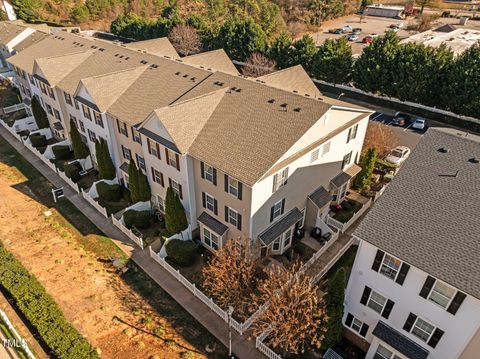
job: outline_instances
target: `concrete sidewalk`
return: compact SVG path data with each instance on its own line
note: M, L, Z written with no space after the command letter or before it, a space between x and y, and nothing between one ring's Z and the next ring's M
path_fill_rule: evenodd
M178 281L168 272L150 257L148 250L141 250L116 227L112 223L110 219L106 219L102 216L79 194L75 191L44 163L5 129L0 124L0 135L11 145L44 176L56 187L63 187L65 196L72 203L107 236L109 237L140 267L189 313L222 343L228 347L228 327L226 323L200 300L194 296ZM236 356L242 359L266 358L255 347L254 339L248 340L247 335L242 336L232 329L232 349Z

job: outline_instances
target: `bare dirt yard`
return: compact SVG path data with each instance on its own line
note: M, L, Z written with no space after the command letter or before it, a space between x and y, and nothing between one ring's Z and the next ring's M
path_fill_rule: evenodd
M193 358L226 358L225 349L197 322L184 311L181 307L138 268L129 264L129 271L120 277L108 259L112 256L122 258L122 252L107 238L103 237L93 225L67 201L52 207L49 183L0 137L0 240L42 284L59 305L66 317L101 353L102 358L128 359ZM216 348L215 353L206 353L206 346Z

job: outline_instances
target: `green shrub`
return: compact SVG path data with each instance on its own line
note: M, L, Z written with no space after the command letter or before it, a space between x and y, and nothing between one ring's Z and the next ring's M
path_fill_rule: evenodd
M56 145L51 147L56 159L61 160L65 160L70 159L73 157L73 153L68 145Z
M121 199L122 197L121 186L117 184L110 185L104 182L101 182L96 184L97 191L100 197L101 198L106 201L117 201Z
M173 239L166 243L166 250L169 258L176 264L182 266L188 266L192 265L195 259L196 253L196 246L192 240L185 241L178 239Z
M66 164L64 167L64 171L66 176L71 179L75 183L80 180L81 176L80 175L80 170L78 166L72 163L70 164Z
M353 210L353 205L347 201L344 201L341 205L344 210L349 211Z
M296 243L293 248L293 251L301 256L304 255L306 250L304 244L300 243Z
M0 285L13 299L20 310L31 325L35 328L39 335L52 351L52 356L62 359L99 359L99 356L95 350L87 341L66 319L58 306L33 275L32 276L0 243Z
M132 203L131 196L129 189L125 187L123 187L121 188L123 200L128 203Z
M149 228L151 220L151 216L149 211L142 211L128 210L123 214L123 218L125 223L126 228L131 228L134 226L139 229Z
M46 147L47 145L47 140L46 136L39 133L36 133L29 136L29 137L33 147L37 148L38 147Z

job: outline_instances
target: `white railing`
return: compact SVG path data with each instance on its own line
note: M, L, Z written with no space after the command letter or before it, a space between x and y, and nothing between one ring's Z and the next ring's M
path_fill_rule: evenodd
M352 237L351 237L349 241L342 247L340 251L338 251L332 259L313 277L312 281L313 283L317 283L328 271L336 262L350 247L354 242L356 238Z
M111 217L113 224L118 228L128 237L136 244L141 248L143 249L144 247L144 243L142 238L135 235L131 230L124 226L122 222L121 221L116 219L112 213ZM105 210L102 206L99 208L103 208L103 210ZM88 194L86 195L91 198ZM105 217L106 215L106 211L105 212Z
M375 203L382 194L383 194L386 189L388 185L386 183L379 191L375 193L375 195L373 199L373 200Z
M300 269L301 271L305 271L306 270L324 253L325 253L328 248L337 240L339 236L338 232L332 232L332 235L329 241L328 241L316 252L314 254Z
M269 335L269 331L266 331L256 337L256 348L270 359L282 359L281 355L280 355L276 353L262 342Z
M71 179L67 177L65 173L60 170L57 171L57 172L60 177L73 189L78 193L80 193L80 191L78 185L71 180Z
M28 149L40 159L49 167L55 172L59 173L61 171L58 171L55 165L34 147L27 141L24 141L23 143L26 148Z
M22 103L16 104L11 106L5 107L3 109L4 114L7 114L15 112L20 110L25 109L25 105L22 101Z
M7 316L5 312L3 312L0 308L0 318L6 325L15 338L17 343L21 345L22 349L27 355L27 356L32 359L36 359L34 355L29 348L27 344L25 339L22 338L13 326Z
M341 232L344 233L358 218L364 214L371 205L373 201L370 197L369 201L364 204L361 209L354 214L347 222L343 223L329 216L327 216L327 224L332 226L337 229Z
M93 198L88 195L88 193L84 192L83 189L80 191L85 200L86 200L99 212L105 217L107 218L108 217L106 209L99 205Z
M0 122L6 130L12 134L17 140L21 141L20 135L16 133L16 132L13 125L11 126L13 127L9 127L7 123L6 123L2 120L0 120Z

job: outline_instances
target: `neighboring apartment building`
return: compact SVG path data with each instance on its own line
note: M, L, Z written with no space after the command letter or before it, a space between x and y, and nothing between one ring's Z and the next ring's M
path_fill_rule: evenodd
M295 227L319 227L328 232L326 218L330 203L342 202L351 180L359 171L358 163L370 111L327 98L320 98L320 93L302 68L298 66L256 79L245 78L238 73L222 49L180 59L175 57L165 39L160 39L123 46L67 33L49 35L9 60L32 93L38 96L48 115L53 133L59 139L68 138L71 118L89 146L95 163L94 141L100 137L106 139L121 182L128 186L128 166L131 159L147 174L152 190L152 204L162 212L167 188L172 187L183 203L192 229L197 229L204 244L212 250L221 247L227 239L244 237L259 241L262 245L261 255L282 253L290 247Z
M480 273L478 263L480 250L478 216L480 193L480 137L453 129L441 129L431 128L424 136L397 176L353 234L361 241L346 291L344 324L348 336L367 351L366 359L456 359L474 359L480 356Z

